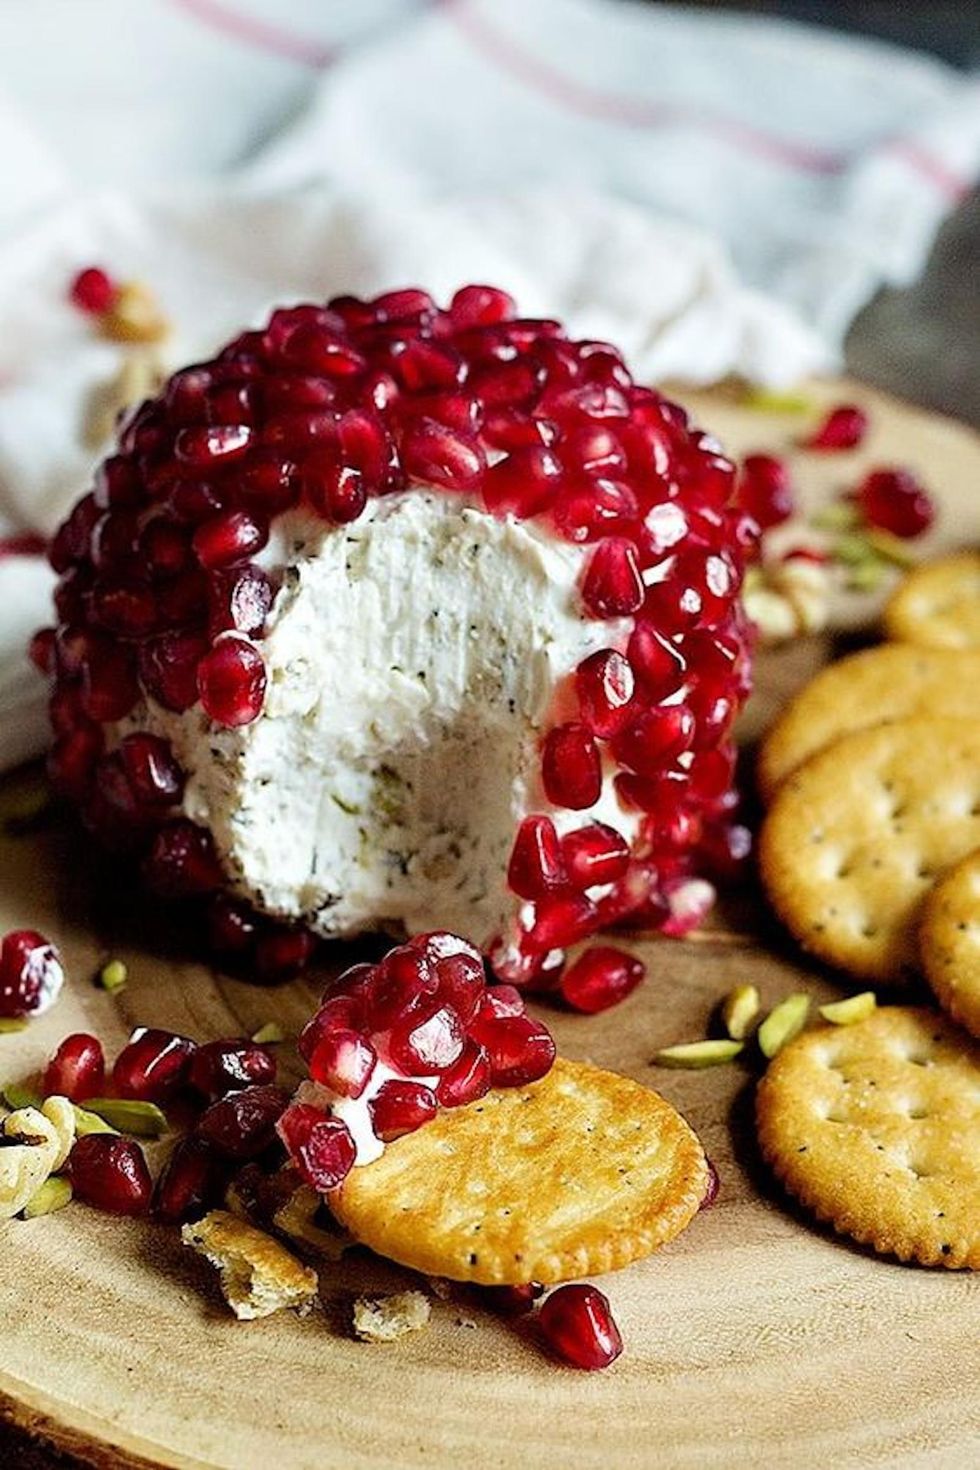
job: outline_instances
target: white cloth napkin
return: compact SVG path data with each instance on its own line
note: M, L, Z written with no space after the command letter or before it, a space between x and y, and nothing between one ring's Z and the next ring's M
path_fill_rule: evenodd
M600 0L340 0L315 8L299 0L70 0L5 0L0 22L0 533L52 529L85 484L93 457L79 439L88 395L118 369L119 350L98 341L64 297L71 273L89 262L151 282L176 324L172 363L199 356L277 301L416 281L445 296L466 279L494 280L514 291L526 312L562 315L576 332L618 340L641 376L710 381L733 371L776 385L835 365L846 324L879 284L915 278L939 223L980 170L980 90L943 64L884 45L772 21ZM38 560L0 558L0 768L42 747L39 686L22 659L24 631L47 618L51 578Z

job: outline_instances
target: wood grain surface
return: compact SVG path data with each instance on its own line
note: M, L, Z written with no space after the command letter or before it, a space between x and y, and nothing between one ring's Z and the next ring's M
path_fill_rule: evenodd
M144 1222L117 1221L76 1204L52 1217L0 1226L0 1418L0 1465L166 1466L197 1470L364 1470L637 1467L966 1466L980 1459L980 1353L976 1347L980 1281L971 1275L913 1269L871 1256L812 1226L780 1195L759 1164L751 1130L752 1065L694 1073L657 1071L650 1060L661 1045L703 1036L719 1000L736 981L753 980L769 1003L802 986L823 1000L855 988L808 963L787 941L757 894L728 897L711 930L684 942L636 940L650 968L647 983L618 1010L593 1019L546 1012L563 1052L620 1070L663 1092L697 1128L722 1177L720 1198L678 1241L646 1262L603 1281L627 1342L626 1353L610 1371L592 1376L554 1367L526 1328L502 1323L469 1301L435 1302L431 1329L393 1346L362 1346L348 1336L350 1298L360 1290L403 1288L409 1275L363 1255L321 1270L322 1309L303 1322L289 1315L239 1325L220 1301L210 1269L180 1245L176 1232ZM57 815L26 835L0 834L0 931L29 924L51 935L63 948L72 980L55 1009L21 1034L0 1036L0 1082L28 1076L69 1030L90 1029L116 1049L135 1023L166 1026L202 1039L253 1031L273 1016L294 1035L314 1004L325 973L273 990L253 987L195 964L183 954L169 919L98 862L67 819ZM874 409L876 436L862 457L801 457L799 471L808 498L852 480L863 459L912 462L935 487L946 507L938 544L980 540L979 449L970 432L860 390ZM696 413L735 449L771 448L800 430L792 416L752 414L717 393L696 396ZM832 649L824 638L763 658L746 741ZM91 977L109 954L127 961L130 983L114 998L95 988ZM36 777L28 771L0 785L0 808L10 811ZM875 611L847 604L839 612L849 628ZM282 1047L282 1071L297 1076L291 1048ZM824 385L815 396L838 397L843 388Z

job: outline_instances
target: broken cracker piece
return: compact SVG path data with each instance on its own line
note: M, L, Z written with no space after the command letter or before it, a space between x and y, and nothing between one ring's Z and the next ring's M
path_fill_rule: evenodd
M431 1314L431 1304L428 1298L419 1291L411 1290L378 1298L358 1297L353 1304L353 1328L355 1336L362 1341L377 1343L391 1342L428 1326Z
M277 1230L329 1260L338 1262L351 1242L350 1237L338 1227L330 1229L317 1222L320 1211L325 1209L319 1195L309 1186L303 1183L273 1214L273 1224Z
M317 1274L302 1264L280 1243L251 1224L226 1211L214 1210L197 1223L187 1224L182 1228L182 1240L219 1270L222 1294L240 1321L264 1317L284 1308L299 1310L310 1307L317 1293Z

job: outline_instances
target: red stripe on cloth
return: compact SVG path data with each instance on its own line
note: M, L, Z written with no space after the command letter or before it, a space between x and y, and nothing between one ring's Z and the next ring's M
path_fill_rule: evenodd
M594 118L637 128L655 129L677 124L710 133L722 141L787 167L816 174L835 175L845 171L852 161L849 155L789 140L735 118L689 107L612 94L566 76L495 27L466 0L443 0L443 8L478 51L496 64L562 106ZM896 141L892 149L951 199L958 200L970 191L971 185L948 169L945 163L912 144Z
M182 10L211 28L257 49L315 69L324 69L336 60L340 48L289 32L255 17L244 14L218 0L168 0L172 7Z
M43 537L36 533L23 533L9 537L0 537L0 561L6 557L21 556L27 557L44 555L48 544Z

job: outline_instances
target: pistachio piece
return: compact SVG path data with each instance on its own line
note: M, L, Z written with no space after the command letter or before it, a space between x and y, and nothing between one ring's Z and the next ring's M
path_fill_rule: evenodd
M877 1003L875 993L871 991L861 992L839 1001L827 1003L819 1007L819 1014L825 1020L837 1025L850 1025L867 1018L875 1011Z
M730 1037L739 1041L744 1040L760 1008L760 997L758 989L754 984L748 983L735 986L726 997L722 1007L722 1019Z
M911 569L918 565L919 559L902 539L887 531L879 528L869 528L865 533L867 543L879 557L892 564L904 569Z
M77 1105L73 1105L75 1124L76 1136L80 1138L93 1134L117 1134L118 1130L96 1114Z
M128 977L128 970L124 962L115 959L106 963L99 972L97 984L111 994L123 988L126 984Z
M741 400L742 406L755 411L785 414L801 414L809 412L813 407L812 401L803 394L769 389L755 385L749 385L745 390Z
M27 1108L40 1108L41 1099L38 1095L22 1084L8 1083L3 1085L2 1094L5 1102L11 1109L16 1110Z
M695 1042L675 1045L661 1049L654 1058L654 1063L667 1067L689 1069L700 1069L730 1062L744 1050L744 1043L738 1040L725 1038L721 1039L707 1039Z
M27 1028L28 1020L22 1017L2 1017L0 1020L0 1034L12 1034L22 1032Z
M759 1027L757 1035L760 1050L767 1059L773 1059L783 1047L803 1030L809 1012L810 998L806 993L795 993L782 1001L772 1010Z
M846 584L849 590L859 592L874 592L880 587L888 574L886 565L879 558L875 558L850 568Z
M860 524L860 517L857 507L854 503L840 500L832 502L822 507L810 517L810 524L817 529L829 531L849 531Z
M61 1209L69 1203L72 1197L72 1186L66 1178L52 1175L39 1188L24 1207L22 1213L23 1219L30 1219L49 1214Z
M261 1044L270 1044L284 1041L285 1033L279 1024L275 1022L268 1022L259 1029L251 1038L254 1043Z
M167 1131L169 1125L165 1114L156 1104L139 1100L104 1098L91 1098L86 1100L86 1110L96 1115L111 1126L116 1131L141 1137L158 1137Z

